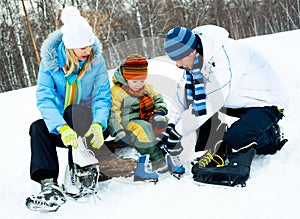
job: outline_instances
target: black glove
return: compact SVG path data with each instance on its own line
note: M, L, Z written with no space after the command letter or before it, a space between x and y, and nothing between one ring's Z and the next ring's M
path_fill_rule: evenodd
M175 125L171 123L170 125L169 123L165 131L160 134L157 138L159 142L158 141L158 145L162 148L166 149L169 153L176 154L180 154L183 149L182 145L181 144L181 140L182 136L175 130Z
M169 146L167 147L175 147L179 142L180 144L182 136L176 131L175 126L175 125L171 123L169 124L168 125L166 129L166 133L168 134L167 143L165 143Z

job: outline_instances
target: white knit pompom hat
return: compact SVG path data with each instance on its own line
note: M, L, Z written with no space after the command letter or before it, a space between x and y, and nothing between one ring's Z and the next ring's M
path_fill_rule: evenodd
M78 9L72 6L67 6L69 7L64 8L62 12L61 19L64 25L61 27L61 31L63 35L62 39L67 49L82 48L92 45L94 42L94 35L91 27L88 23L86 19L84 17L80 16L80 13Z

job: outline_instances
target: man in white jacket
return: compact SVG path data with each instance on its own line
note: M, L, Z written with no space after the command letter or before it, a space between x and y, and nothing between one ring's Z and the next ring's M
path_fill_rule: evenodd
M183 78L180 82L169 114L170 118L169 122L174 125L168 126L175 128L184 136L196 131L197 139L195 151L207 150L203 166L216 166L221 164L226 157L228 150L241 150L250 146L255 148L257 154L273 154L282 147L287 140L280 139L280 131L277 123L283 116L283 110L288 104L288 95L268 61L254 50L241 41L230 39L229 34L224 28L212 25L198 27L192 30L182 27L177 27L170 30L166 36L164 47L167 55L176 62L176 66L185 70ZM227 125L220 121L222 113L240 118L227 129Z

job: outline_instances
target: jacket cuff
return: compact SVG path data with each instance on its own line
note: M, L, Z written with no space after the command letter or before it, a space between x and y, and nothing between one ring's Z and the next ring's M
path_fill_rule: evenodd
M126 136L126 132L122 129L118 131L115 136L115 141L118 141Z

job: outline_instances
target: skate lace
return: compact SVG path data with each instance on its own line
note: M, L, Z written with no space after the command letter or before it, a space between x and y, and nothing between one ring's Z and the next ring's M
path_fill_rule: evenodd
M48 207L48 204L45 199L39 199L35 198L32 200L32 204L36 206L37 207L41 208L45 208Z
M95 157L95 155L93 151L87 148L87 143L86 138L83 137L82 139L83 143L83 147L80 148L80 150L83 156L87 159L88 159L92 156L93 157Z
M77 179L73 168L72 170L71 168L70 172L70 176L72 185L76 185L76 179Z
M198 162L199 166L204 167L206 167L209 163L213 161L214 162L217 164L216 167L223 167L225 165L224 161L222 157L216 154L212 155L211 153L207 152L203 157L202 156ZM217 158L218 160L215 159Z
M44 184L43 184L41 189L41 193L50 192L48 191L52 189L51 185L52 187L52 183L46 183Z
M91 154L93 156L95 156L94 152L86 147L89 147L87 145L87 141L85 137L82 138L82 139L84 147L83 149L87 152Z
M43 183L42 185L40 194L44 194L49 193L51 192L54 184L53 182L45 182L47 183Z
M171 156L172 161L175 166L181 166L182 164L180 160L180 159L179 155L175 155L177 156Z
M145 172L149 172L148 173L152 172L152 164L150 161L146 163L145 166Z

